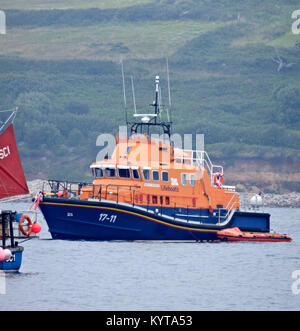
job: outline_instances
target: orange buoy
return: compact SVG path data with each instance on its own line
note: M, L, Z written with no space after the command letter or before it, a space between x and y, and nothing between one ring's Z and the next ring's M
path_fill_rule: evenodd
M19 223L19 227L21 231L25 236L29 236L31 234L32 230L32 222L29 216L27 215L23 214L20 219ZM24 220L27 220L28 224L27 223L28 228L27 232L24 228L24 223L23 225Z

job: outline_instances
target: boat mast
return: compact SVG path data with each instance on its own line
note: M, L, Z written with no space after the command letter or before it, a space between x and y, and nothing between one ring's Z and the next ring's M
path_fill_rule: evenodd
M124 71L123 60L121 57L120 63L121 61L122 77L123 93L124 104L124 108L126 124L128 125L127 110L127 102L126 95L125 82Z
M155 108L155 114L158 115L160 110L159 107L159 77L157 74L155 81L156 85L155 92L155 104L153 105ZM155 118L155 125L157 122L157 115Z
M134 110L135 114L137 114L136 105L135 94L134 87L133 76L131 76L132 93L133 98Z
M166 62L167 74L168 90L169 105L169 109L167 107L167 112L168 122L172 122L170 120L171 116L169 114L169 110L170 112L171 115L171 99L170 84L169 67L168 61L168 57L166 57Z
M161 104L161 93L159 85L160 77L157 75L155 78L155 100L150 106L154 107L154 114L144 113L146 114L137 113L136 111L134 91L133 82L133 77L132 80L132 85L134 105L134 110L135 112L133 116L136 118L140 118L140 121L136 121L131 124L131 134L136 133L140 130L140 133L147 132L149 137L150 132L150 128L155 127L159 127L163 129L163 133L168 135L170 138L171 134L171 126L172 122L169 119L168 115L168 122L162 121L160 114L162 105Z

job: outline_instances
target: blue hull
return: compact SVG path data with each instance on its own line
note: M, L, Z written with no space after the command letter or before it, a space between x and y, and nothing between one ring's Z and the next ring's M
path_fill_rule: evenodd
M217 231L229 227L238 226L243 231L269 232L269 221L270 215L265 213L252 213L236 212L230 221L225 225L221 225L217 223L217 218L212 218L209 222L207 217L199 222L184 219L174 218L164 213L161 215L145 209L130 205L110 203L101 201L92 201L52 198L44 198L39 206L47 223L53 239L90 240L171 240L194 241L217 240ZM170 207L170 213L174 209Z
M19 271L20 267L21 267L22 261L23 247L20 246L16 248L11 249L13 248L8 247L12 252L13 253L11 258L9 260L1 261L0 264L0 270L7 271Z

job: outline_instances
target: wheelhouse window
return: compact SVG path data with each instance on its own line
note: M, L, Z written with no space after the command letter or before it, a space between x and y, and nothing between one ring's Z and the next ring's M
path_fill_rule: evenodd
M159 171L155 170L153 170L152 173L152 180L155 181L159 181Z
M128 168L120 168L118 169L119 177L122 178L130 178L130 169Z
M190 174L190 186L193 187L195 186L196 178L195 174Z
M145 181L149 181L150 179L150 170L148 169L143 169L142 174L143 172L143 177Z
M133 179L137 180L141 178L140 177L139 170L137 169L132 169L132 175Z
M182 186L186 186L187 184L187 174L186 173L182 173L181 176L181 182Z
M113 178L116 177L116 169L114 168L105 168L105 176L109 178Z
M168 182L169 180L169 178L168 171L162 171L161 174L163 183L164 182Z
M94 168L94 176L97 178L102 178L103 176L103 169L101 168Z

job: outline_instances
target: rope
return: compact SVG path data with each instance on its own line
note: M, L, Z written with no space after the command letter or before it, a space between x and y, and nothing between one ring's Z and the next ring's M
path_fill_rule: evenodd
M29 207L28 211L30 211L33 206L35 205L34 210L35 212L36 210L37 209L40 202L40 200L42 195L41 191L36 197L34 201L30 207Z

